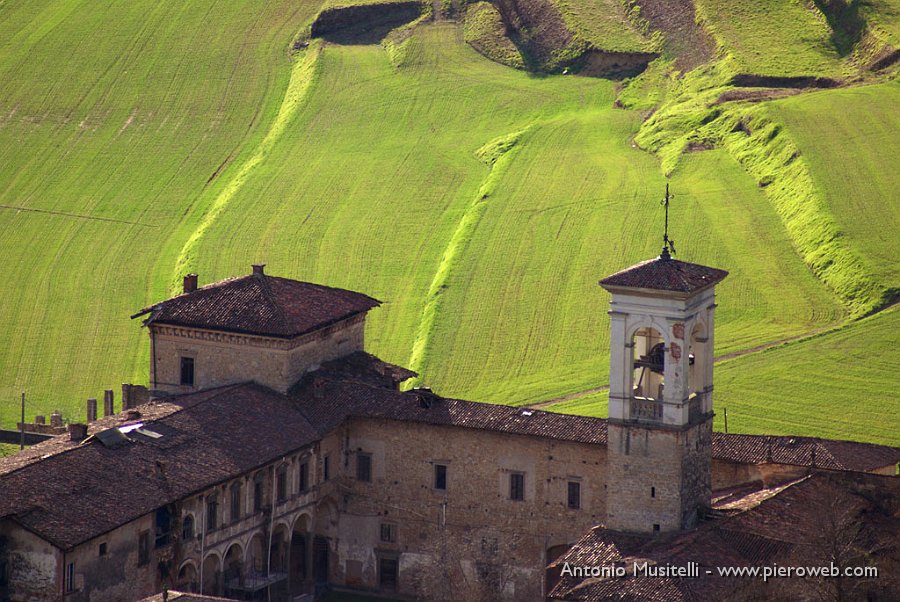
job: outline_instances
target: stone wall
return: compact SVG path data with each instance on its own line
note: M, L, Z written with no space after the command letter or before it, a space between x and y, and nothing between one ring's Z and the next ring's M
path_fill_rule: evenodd
M608 479L610 486L607 495L607 526L612 529L638 532L673 531L692 526L696 520L698 508L709 504L711 487L710 465L711 423L709 419L702 423L685 429L649 428L610 422L608 426Z
M58 581L62 559L60 551L47 542L39 538L8 520L0 520L0 565L5 564L8 586L5 592L0 588L0 599L21 602L35 600L60 600L61 582Z
M398 590L403 594L428 596L428 588L453 578L454 567L461 587L463 573L472 579L489 572L500 583L501 597L513 599L537 599L542 595L543 573L549 548L573 543L605 517L605 452L601 446L446 426L366 419L352 421L343 440L341 477L346 487L335 546L339 560L333 576L338 583L373 589L379 588L379 558L397 559L399 566ZM369 484L356 479L357 458L362 453L371 455L372 480ZM513 472L524 474L524 501L510 500L510 476ZM580 509L567 508L568 482L580 482ZM434 489L434 465L447 465L447 491ZM382 541L381 524L393 525L395 540ZM446 565L451 566L449 578L443 570Z
M292 340L220 332L155 324L150 325L151 347L151 388L174 393L181 393L252 380L284 393L307 371L317 368L321 363L363 349L365 315L359 315ZM194 387L180 386L181 357L189 357L194 359Z

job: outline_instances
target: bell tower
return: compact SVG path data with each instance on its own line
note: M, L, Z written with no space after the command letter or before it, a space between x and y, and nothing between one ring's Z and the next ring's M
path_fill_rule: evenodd
M714 286L728 275L726 271L673 259L674 246L668 235L668 212L669 192L665 189L666 227L660 256L628 268L599 281L601 286L611 293L610 377L609 384L607 528L627 532L669 532L690 528L696 523L699 509L709 506L711 494L711 464L713 369Z

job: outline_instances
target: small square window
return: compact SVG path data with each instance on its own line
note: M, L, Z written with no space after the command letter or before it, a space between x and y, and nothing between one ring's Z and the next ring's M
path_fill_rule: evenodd
M195 379L194 378L194 358L190 357L181 357L180 364L180 384L183 386L194 386Z
M569 481L568 483L567 502L568 509L581 509L581 484L577 481Z
M660 525L658 524L653 524L653 531L655 532L659 532L660 530Z
M509 496L511 500L522 501L525 499L525 493L524 489L525 477L524 473L512 473L510 476L510 492Z
M391 523L382 523L380 526L380 538L382 542L391 543L396 542L396 525Z
M372 470L372 461L371 454L361 453L357 453L357 479L360 481L370 482L372 479L371 468Z
M103 543L99 544L98 555L102 557L106 555L107 553L107 543Z
M447 490L447 465L436 464L434 467L434 488L437 490Z

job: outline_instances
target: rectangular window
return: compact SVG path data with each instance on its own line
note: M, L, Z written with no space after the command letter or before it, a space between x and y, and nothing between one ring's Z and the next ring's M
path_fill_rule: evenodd
M149 531L143 531L139 533L138 550L138 565L141 566L148 564L150 560L150 536Z
M184 386L194 386L194 358L188 357L181 357L180 364L180 384Z
M435 464L434 467L434 488L437 490L447 490L447 465Z
M99 546L98 552L98 556L105 556L107 553L107 543L100 543Z
M298 483L299 481L298 489L300 493L306 492L309 488L309 484L308 480L309 474L309 466L308 462L301 462L299 469L299 475Z
M568 481L568 488L567 505L569 509L581 509L581 491L580 482L574 481Z
M391 523L382 523L380 526L380 538L382 542L391 543L396 542L396 525Z
M264 500L264 477L262 473L258 473L254 480L254 512L260 512L263 510Z
M326 455L323 459L323 480L330 480L330 455Z
M239 483L234 483L231 488L231 519L233 523L241 518L241 487Z
M372 478L371 470L372 466L372 458L370 454L358 453L357 456L357 479L361 481L371 482Z
M206 513L206 530L209 532L216 530L217 526L217 518L218 506L216 498L210 498L207 500Z
M287 496L287 490L286 469L282 466L276 471L276 493L278 502L283 502Z
M524 473L510 473L510 500L523 501L525 498L525 491L524 489L525 477Z
M398 576L398 559L390 557L381 557L379 560L379 583L382 588L393 590L397 590Z
M75 586L74 572L75 568L75 562L67 563L64 579L64 592L69 593L74 592Z

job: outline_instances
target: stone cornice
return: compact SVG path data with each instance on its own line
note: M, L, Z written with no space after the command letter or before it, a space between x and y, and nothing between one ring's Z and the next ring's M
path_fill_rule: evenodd
M364 321L364 315L357 315L316 331L291 339L253 335L184 326L155 323L149 325L151 333L160 336L165 336L238 346L242 346L283 350L292 350L315 340L320 339L360 322Z

